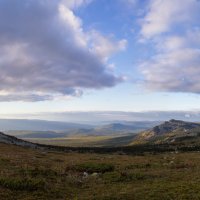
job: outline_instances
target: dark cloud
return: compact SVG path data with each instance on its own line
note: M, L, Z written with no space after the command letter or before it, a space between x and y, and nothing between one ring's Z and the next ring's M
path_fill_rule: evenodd
M20 95L14 94L16 95L1 95L0 98L0 102L4 102L7 101L5 102L18 101L34 102L42 101L51 100L54 98L50 95L38 95L32 94L24 95Z
M31 96L33 101L51 99L53 98L53 94L78 96L76 94L81 94L80 90L87 88L96 89L107 87L111 87L117 84L122 79L112 74L107 74L105 64L97 55L88 48L87 38L89 35L83 31L81 20L74 15L73 11L69 8L60 0L0 0L0 90L2 96L0 99L9 100L21 100L26 100L31 101ZM37 95L38 92L43 93L42 95ZM19 95L15 96L16 92Z

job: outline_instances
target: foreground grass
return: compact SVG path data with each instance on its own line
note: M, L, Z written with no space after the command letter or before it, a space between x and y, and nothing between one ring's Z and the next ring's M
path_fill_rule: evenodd
M200 199L200 153L196 152L186 153L165 153L153 155L148 153L138 156L110 154L105 154L83 153L85 154L55 152L27 149L20 147L10 145L0 144L0 199L3 200L85 200L150 200L173 200L181 200L186 199L191 200L196 200Z

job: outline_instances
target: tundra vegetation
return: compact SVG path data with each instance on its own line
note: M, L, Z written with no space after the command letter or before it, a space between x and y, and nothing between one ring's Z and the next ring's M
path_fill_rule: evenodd
M82 200L132 200L136 199L151 200L169 200L174 199L181 200L200 199L200 155L198 151L185 152L183 151L168 151L155 153L154 151L135 154L128 154L117 152L104 153L86 152L81 153L75 152L68 152L46 149L33 149L7 144L0 143L0 200Z

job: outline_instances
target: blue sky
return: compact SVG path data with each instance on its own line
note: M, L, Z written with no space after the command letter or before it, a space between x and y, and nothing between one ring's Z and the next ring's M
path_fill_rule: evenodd
M48 113L74 111L78 112L113 111L135 112L156 111L185 111L192 112L200 111L200 21L200 1L195 0L66 0L0 0L0 117L15 117L21 115L28 116L40 113Z

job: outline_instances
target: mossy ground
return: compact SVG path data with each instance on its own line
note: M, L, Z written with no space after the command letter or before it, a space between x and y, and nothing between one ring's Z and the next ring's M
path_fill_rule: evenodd
M200 200L200 153L196 152L184 153L166 153L152 154L146 153L140 156L132 155L103 154L85 153L72 153L56 152L29 149L5 144L0 144L0 199L3 200L135 200L186 200Z

